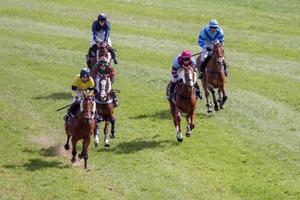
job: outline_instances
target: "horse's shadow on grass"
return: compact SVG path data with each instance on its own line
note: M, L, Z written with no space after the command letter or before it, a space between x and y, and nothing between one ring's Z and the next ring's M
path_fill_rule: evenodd
M136 120L145 119L154 119L171 120L172 118L172 116L170 110L161 110L163 111L159 111L151 114L140 114L129 118L132 119Z
M141 138L133 140L134 141L122 142L120 143L115 147L107 149L101 149L99 150L104 152L109 151L114 152L117 154L127 154L134 153L147 149L155 149L160 148L158 149L163 149L169 146L177 145L177 142L168 140L153 140L158 137L159 136L154 136L152 140L145 140Z
M30 160L26 163L22 165L11 164L9 165L4 165L5 168L9 169L13 169L24 168L28 171L35 171L47 168L57 168L62 169L70 167L59 161L51 161L45 160L38 158L31 158L33 159L28 159Z
M55 160L50 160L42 158L32 158L28 160L28 162L22 165L12 164L2 166L8 169L13 169L24 168L28 171L34 171L43 169L48 168L56 168L60 169L69 168L69 165L67 165L63 162ZM27 148L23 149L22 153L30 154L34 155L39 154L39 156L46 157L55 157L60 155L60 146L62 145L58 145L54 146L51 146L47 148L43 148L39 150L35 150Z
M58 100L71 99L71 97L70 93L66 92L57 92L59 93L54 93L44 96L40 96L34 97L34 99L39 100L43 99L47 99Z

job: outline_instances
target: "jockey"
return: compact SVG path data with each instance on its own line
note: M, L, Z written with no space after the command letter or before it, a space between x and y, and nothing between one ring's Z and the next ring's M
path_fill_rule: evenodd
M97 20L94 21L92 25L92 30L90 40L90 48L88 54L89 59L93 53L96 54L97 46L97 41L103 41L107 43L109 47L108 49L113 59L115 64L118 64L118 61L116 57L115 51L112 47L111 41L110 38L110 25L109 21L107 17L104 13L100 13L102 14L99 14Z
M112 85L114 83L116 75L116 73L113 67L110 66L106 57L100 57L99 62L95 64L93 69L92 70L91 75L97 84L98 84L99 80L98 74L104 74L109 76ZM116 94L113 89L110 92L111 95L113 99L114 107L118 107L119 103L119 101L116 95ZM98 88L96 84L96 90L98 93L97 88Z
M200 72L199 79L203 78L204 74L205 68L212 55L213 45L213 43L220 43L224 46L224 33L222 29L219 25L216 19L212 19L209 23L207 27L206 25L201 31L198 38L198 43L202 50L201 58L200 62L197 58L197 69L199 66L200 70ZM227 76L227 67L224 59L224 66L225 76Z
M90 76L90 70L87 68L83 68L80 72L80 74L76 75L73 81L71 88L72 89L71 93L73 97L73 99L72 104L68 110L66 116L65 114L64 118L66 122L70 119L69 118L74 116L75 109L79 102L78 98L79 99L82 95L82 92L86 90L90 90L90 94L93 94L94 88L95 87L93 79Z
M195 62L193 58L192 59L191 54L189 50L186 50L184 51L174 59L172 68L169 91L168 92L168 100L169 100L174 96L174 92L176 84L178 80L178 70L182 68L184 66L191 66L196 72L197 68L195 66ZM197 82L197 80L195 84L196 92L196 96L201 99L202 99L199 86Z

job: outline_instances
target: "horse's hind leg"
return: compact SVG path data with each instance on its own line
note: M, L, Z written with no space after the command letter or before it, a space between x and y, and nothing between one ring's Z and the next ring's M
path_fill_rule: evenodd
M73 136L71 140L72 140L72 156L73 156L71 160L72 164L73 163L76 161L76 157L77 151L76 149L77 141Z
M116 121L115 117L112 117L111 122L111 133L110 138L113 139L115 138L115 121Z
M203 80L201 79L204 92L205 92L206 101L207 113L211 113L212 112L211 105L209 98L209 92L207 87L207 83Z
M67 138L66 144L64 146L65 150L69 150L70 149L69 142L71 136L68 135Z
M104 132L104 143L105 147L109 147L110 146L109 143L109 139L108 128L109 122L106 121L105 123Z

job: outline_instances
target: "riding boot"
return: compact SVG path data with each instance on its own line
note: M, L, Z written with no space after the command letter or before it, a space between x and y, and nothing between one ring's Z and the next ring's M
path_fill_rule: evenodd
M118 107L119 105L119 101L117 97L115 91L114 93L114 89L113 91L112 89L110 93L113 99L113 101L114 107Z
M226 77L228 76L227 65L225 59L223 59L224 73Z
M169 91L168 100L171 100L174 95L175 85L176 87L176 82L170 82Z
M87 66L90 66L91 59L96 56L97 46L97 44L94 44L93 46L89 48L88 53L86 56L86 60Z
M118 64L118 59L117 61L115 50L112 48L110 48L109 51L112 57L112 59L113 59L115 64Z
M200 70L199 79L202 79L205 75L205 69L207 64L211 57L211 56L208 55L205 59L201 64L200 66Z
M202 99L202 97L201 93L200 88L197 82L195 84L196 92L196 96L200 99Z

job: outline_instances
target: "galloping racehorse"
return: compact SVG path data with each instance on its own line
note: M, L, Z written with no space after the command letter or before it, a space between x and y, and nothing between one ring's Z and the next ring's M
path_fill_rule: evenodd
M181 118L181 114L183 113L187 114L186 116L187 124L186 135L187 137L191 136L191 131L195 126L195 122L196 104L197 100L195 90L196 74L192 68L193 67L183 67L183 70L179 73L179 77L183 81L178 83L175 89L175 94L173 98L174 99L169 100L171 111L173 117L173 121L176 128L177 139L180 143L181 142L183 141L183 137L181 133L181 128L180 124Z
M67 136L67 141L65 145L64 146L66 150L70 149L69 145L69 141L71 137L72 147L72 153L73 157L72 157L71 161L73 164L76 160L76 158L77 150L76 152L77 141L83 139L83 147L82 151L79 155L79 158L84 158L84 168L87 169L88 152L88 148L90 143L90 138L95 128L96 124L95 118L96 104L93 97L89 96L89 95L84 93L84 98L80 100L80 109L75 116L75 118L71 119L70 122L65 122L65 129Z
M107 58L109 62L110 65L111 61L111 54L109 53L109 49L111 48L113 48L109 46L106 42L102 41L95 43L97 44L97 48L96 55L90 58L87 58L88 61L87 64L90 70L91 69L92 69L94 65L94 64L99 62L99 58L103 56Z
M111 124L111 133L110 137L111 139L115 138L115 122L116 120L114 114L114 107L113 100L110 94L111 90L112 90L111 81L108 75L101 75L99 74L96 79L96 87L98 92L96 95L96 105L97 112L101 119L105 122L104 131L104 141L105 147L110 147L109 143L108 126L110 122ZM99 140L95 139L95 145L97 146L99 142Z
M222 44L218 43L217 42L214 46L211 60L208 62L205 73L205 77L201 79L202 85L205 92L206 99L207 113L212 112L211 106L211 102L209 100L209 90L212 94L214 103L214 110L217 111L219 110L218 102L219 101L220 105L220 109L223 109L227 98L225 87L225 77L223 61L224 59L224 49ZM219 99L217 101L214 89L218 89Z

